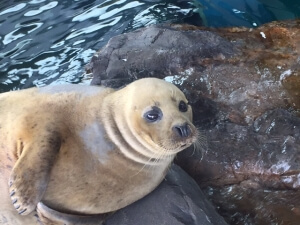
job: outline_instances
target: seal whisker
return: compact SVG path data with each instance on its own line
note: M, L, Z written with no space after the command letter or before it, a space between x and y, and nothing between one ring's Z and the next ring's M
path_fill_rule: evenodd
M156 166L158 162L157 163L157 159L154 155L153 157L149 158L147 161L137 173L132 176L135 176L142 172L144 169L148 167L148 170L152 169L151 168ZM147 162L151 162L151 161L153 162L148 164Z
M141 173L144 169L145 168L148 166L151 166L147 164L144 164L140 170L136 173L131 176L132 177L136 176Z
M136 174L132 175L132 177L136 176L137 175L143 171L144 169L148 167L149 168L150 168L155 165L145 163L142 167ZM149 158L147 162L149 162L154 159L153 157L151 158ZM155 161L154 162L155 164Z
M192 156L195 152L203 154L202 155L200 161L202 160L204 156L207 152L207 140L206 135L202 133L198 127L196 131L197 138L195 142L193 144L193 148L194 148Z

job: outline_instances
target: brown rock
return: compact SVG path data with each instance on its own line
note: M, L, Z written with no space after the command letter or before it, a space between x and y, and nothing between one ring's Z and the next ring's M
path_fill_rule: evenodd
M300 54L300 19L295 21L273 22L255 29L243 28L234 28L218 29L179 25L151 26L112 38L106 46L99 51L88 66L94 76L92 84L101 84L118 87L141 77L153 77L163 78L180 86L188 97L194 110L194 121L207 136L207 145L202 152L191 150L182 152L177 158L177 163L189 173L204 190L230 224L300 224L299 216L300 208L300 121L299 117L300 107L300 78L299 71Z
M140 29L134 32L120 35L115 37L93 57L88 67L92 71L94 76L92 84L102 84L110 86L117 86L142 77L154 77L165 78L181 85L186 91L193 103L206 98L211 99L218 103L219 109L222 113L222 118L245 124L250 124L257 117L268 110L276 108L292 108L296 110L300 110L299 89L299 81L300 19L295 21L275 22L265 25L257 29L239 28L216 29L200 28L192 26L175 25L167 26L152 26Z
M213 128L206 131L207 136L208 150L203 155L197 154L193 154L193 149L180 153L177 159L177 163L191 175L201 187L205 189L207 194L214 203L219 207L221 215L225 217L230 224L253 224L257 225L272 224L299 224L300 218L297 211L300 207L300 118L282 109L277 109L268 112L257 118L251 127L227 122L223 123L219 123Z

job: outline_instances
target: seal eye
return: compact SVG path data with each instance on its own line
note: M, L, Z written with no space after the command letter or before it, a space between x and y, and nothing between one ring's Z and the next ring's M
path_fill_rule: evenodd
M144 118L147 122L152 123L157 121L161 119L163 114L162 115L162 111L158 107L154 106L150 109L152 110L147 111L144 115Z
M186 112L188 110L188 106L187 105L184 101L180 101L179 106L179 111L184 112Z

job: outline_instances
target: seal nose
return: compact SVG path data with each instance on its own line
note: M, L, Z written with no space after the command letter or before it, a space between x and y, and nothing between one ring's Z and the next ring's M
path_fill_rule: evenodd
M186 123L182 125L176 125L172 127L174 128L172 128L174 132L182 138L188 137L191 133L191 131L187 123Z

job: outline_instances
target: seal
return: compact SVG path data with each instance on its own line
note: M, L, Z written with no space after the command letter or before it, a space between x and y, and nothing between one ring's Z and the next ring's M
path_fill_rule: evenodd
M162 181L176 153L197 142L198 132L192 122L192 110L185 96L176 86L163 80L152 78L145 78L136 81L118 90L103 87L76 85L67 85L49 86L5 93L0 94L0 188L2 193L0 197L0 224L20 225L37 224L36 209L40 220L45 224L101 224L107 215L134 202L148 194Z

